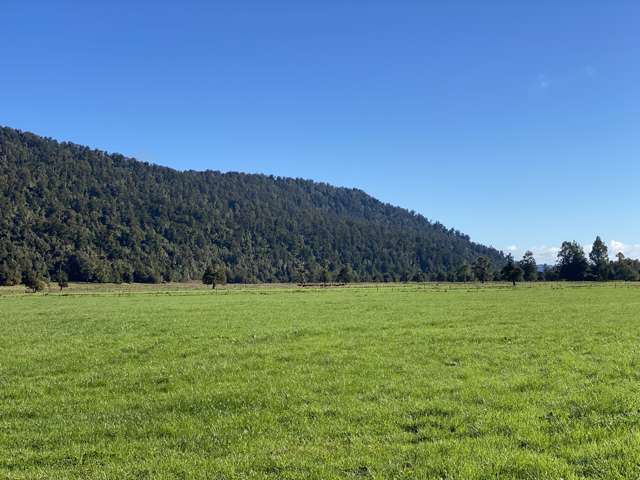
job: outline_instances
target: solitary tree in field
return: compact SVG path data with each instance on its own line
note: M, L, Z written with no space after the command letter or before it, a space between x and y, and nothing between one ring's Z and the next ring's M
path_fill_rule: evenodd
M476 279L482 283L491 280L492 276L492 269L490 260L487 257L481 256L476 259L472 266L472 269Z
M62 293L63 289L68 287L68 278L67 274L63 271L59 271L57 275L57 283Z
M572 242L564 241L558 254L558 261L559 275L561 279L573 281L579 281L584 280L589 266L583 248L575 241Z
M212 289L215 289L217 284L224 284L226 281L226 275L225 270L223 266L219 264L215 264L207 267L203 275L202 280L203 284L208 285L212 285Z
M610 262L608 254L608 248L598 235L593 244L592 249L589 255L589 259L591 260L591 271L595 280L600 281L605 281L609 278L610 270Z
M519 263L520 267L523 272L523 277L526 282L538 280L537 266L536 261L531 251L526 251L522 259Z
M523 270L514 260L510 253L507 257L507 262L501 271L501 275L504 280L512 282L515 287L517 282L522 281L523 277Z

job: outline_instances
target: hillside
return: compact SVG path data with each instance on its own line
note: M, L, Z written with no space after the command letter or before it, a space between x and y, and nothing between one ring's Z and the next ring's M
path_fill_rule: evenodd
M503 258L499 251L471 242L469 237L404 209L385 204L356 189L338 188L312 181L252 174L186 171L182 172L69 143L64 143L8 128L0 128L0 283L13 283L29 270L50 278L62 269L71 280L106 282L134 281L147 282L199 279L207 263L222 261L227 267L230 282L264 282L315 281L326 275L333 276L345 265L350 265L358 281L404 280L413 278L444 279L465 262L471 262L483 254L499 264Z

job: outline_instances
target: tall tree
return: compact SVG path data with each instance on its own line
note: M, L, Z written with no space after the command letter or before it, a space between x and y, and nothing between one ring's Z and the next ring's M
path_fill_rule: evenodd
M510 253L507 257L507 262L501 271L501 275L503 280L512 282L515 287L517 282L522 281L523 277L523 271L521 267L514 261L513 257Z
M461 282L468 282L472 280L473 276L470 265L466 262L459 266L456 272L456 281Z
M572 281L579 281L584 280L589 267L588 262L583 249L581 245L574 241L570 242L565 240L562 245L557 257L558 257L558 261L559 275L560 279Z
M538 279L538 273L537 264L532 251L526 251L522 259L519 264L523 272L523 277L526 282L535 281Z
M63 291L63 289L68 287L68 277L65 271L60 270L56 276L56 280L61 292Z
M484 256L479 256L473 264L472 268L475 278L482 283L484 283L492 279L492 267L491 262L488 258Z
M608 248L598 235L594 242L589 256L591 263L591 272L595 280L600 281L605 281L609 279L610 271L610 262L608 254Z

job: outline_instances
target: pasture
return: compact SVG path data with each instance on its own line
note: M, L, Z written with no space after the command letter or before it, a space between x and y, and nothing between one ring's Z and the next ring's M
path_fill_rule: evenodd
M262 287L209 290L197 286L119 287L72 286L65 294L23 294L24 288L0 289L0 479L285 479L398 478L433 479L640 479L640 288L631 284L584 285L544 284L532 286L421 285L333 288Z

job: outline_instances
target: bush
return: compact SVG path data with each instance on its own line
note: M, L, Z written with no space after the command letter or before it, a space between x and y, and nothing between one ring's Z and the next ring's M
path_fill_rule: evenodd
M24 275L22 280L24 285L35 293L36 292L43 291L46 287L45 283L36 273L29 272Z

